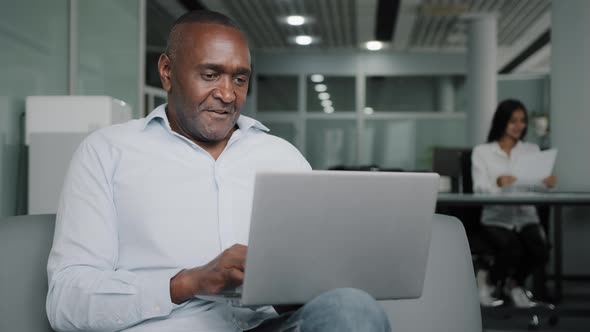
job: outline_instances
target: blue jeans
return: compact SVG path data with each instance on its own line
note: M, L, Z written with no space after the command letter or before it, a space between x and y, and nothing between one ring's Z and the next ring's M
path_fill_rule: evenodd
M276 318L270 319L264 322L259 326L248 332L333 332L357 331L370 332L390 332L391 329L388 318L380 304L368 294L360 290L351 288L342 288L323 293L307 303L296 311L284 314Z

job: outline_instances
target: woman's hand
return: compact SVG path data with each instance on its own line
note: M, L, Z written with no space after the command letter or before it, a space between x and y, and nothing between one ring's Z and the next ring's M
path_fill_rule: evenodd
M517 179L516 177L509 175L502 175L504 176L499 176L496 181L496 182L499 187L503 187L508 186L514 183Z
M554 176L549 176L543 179L543 183L546 187L551 188L555 187L557 180L558 179Z

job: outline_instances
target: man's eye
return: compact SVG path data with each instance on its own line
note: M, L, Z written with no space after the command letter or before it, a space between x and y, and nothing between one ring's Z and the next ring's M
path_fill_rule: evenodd
M234 80L238 85L243 85L247 83L249 81L245 78L241 77L235 77Z
M203 76L202 77L208 80L212 80L216 78L217 78L217 74L213 73L205 73L201 75Z

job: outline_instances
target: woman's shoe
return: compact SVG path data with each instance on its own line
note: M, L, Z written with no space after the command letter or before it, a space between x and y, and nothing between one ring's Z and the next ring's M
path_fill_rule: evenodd
M480 303L482 307L497 307L503 305L504 301L498 298L493 295L495 293L496 287L489 284L488 281L488 272L485 270L479 270L477 274L477 279L478 291Z
M516 308L529 308L536 307L540 304L537 302L532 300L531 298L523 288L519 286L515 286L507 290L506 291L508 297Z

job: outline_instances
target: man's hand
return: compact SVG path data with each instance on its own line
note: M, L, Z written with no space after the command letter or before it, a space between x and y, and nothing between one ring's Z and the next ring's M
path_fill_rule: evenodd
M236 287L242 284L244 276L245 263L247 246L236 244L224 251L209 263L205 265L186 270L181 271L170 280L170 291L172 303L179 304L184 302L196 295L212 295L217 294L224 289Z
M496 181L496 182L499 187L503 187L508 186L514 183L517 179L516 177L508 175L502 175L504 176L499 176Z
M554 188L557 182L557 178L554 176L549 176L543 179L543 181L544 185L549 188Z

